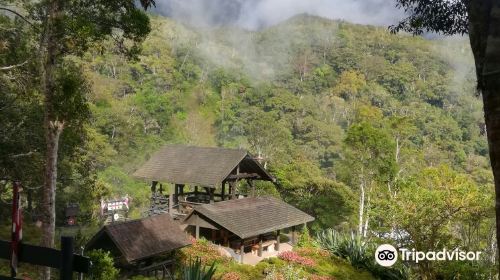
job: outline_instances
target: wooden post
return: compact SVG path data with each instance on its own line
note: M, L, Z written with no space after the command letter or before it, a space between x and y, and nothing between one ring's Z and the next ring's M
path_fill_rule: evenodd
M196 225L195 228L195 238L198 239L200 238L200 229L199 225Z
M261 257L262 257L263 249L263 242L261 234L259 237L259 243L258 256Z
M231 181L229 182L230 194L230 198L231 200L236 199L236 186L235 188L236 183L235 181Z
M181 210L182 208L180 204L180 202L186 201L185 200L184 193L184 189L185 185L180 185L178 186L179 192L179 194L177 199L178 209Z
M169 202L168 211L171 217L173 217L173 213L174 197L174 196L172 188L174 187L171 187L171 189L169 193Z
M296 237L295 226L292 226L292 238L291 242L292 244L290 245L294 246L295 245Z
M225 188L226 182L224 181L222 182L221 191L221 200L224 201L225 199Z
M217 238L217 234L216 230L212 229L211 230L211 239L213 240L211 240L214 244Z
M241 239L240 252L240 263L243 263L244 259L244 241L245 240Z
M280 232L281 234L280 230L277 230L277 234L276 241L277 242L275 248L275 250L279 252L280 248Z
M83 280L84 278L83 272L82 274L81 271L78 275L78 280ZM81 246L80 255L83 256L84 254L84 246Z
M175 193L174 198L174 203L177 204L178 204L179 189L179 185L177 184L175 184L174 193Z
M238 179L236 179L234 183L234 186L233 199L236 199L238 184ZM239 175L240 171L240 167L238 164L236 171L236 175Z
M247 183L250 185L251 189L251 197L255 197L256 195L256 191L255 186L253 180L249 179L248 181L247 179Z
M151 192L154 193L156 192L156 187L158 183L158 181L152 181L151 188Z
M195 193L197 196L198 192L198 186L195 186Z
M62 255L61 258L61 262L60 279L63 280L72 280L73 270L73 239L72 237L68 237L62 236L61 239L61 251Z
M215 189L213 188L209 188L210 194L210 204L214 204L215 200L214 202L214 193Z
M228 232L226 230L222 229L221 228L221 233L223 237L223 246L228 246Z

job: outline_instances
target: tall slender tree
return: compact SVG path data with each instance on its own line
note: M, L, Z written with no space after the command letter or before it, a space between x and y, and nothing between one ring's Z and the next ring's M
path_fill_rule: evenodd
M406 31L418 34L425 32L435 32L447 35L460 34L468 34L474 58L477 78L477 88L483 99L484 111L490 159L495 182L497 243L497 253L500 248L500 202L500 0L397 0L397 6L405 11L408 16L398 24L390 28L394 31Z
M0 8L4 11L10 12L28 22L32 25L38 43L37 50L39 60L39 71L37 75L40 81L40 91L44 98L44 127L46 144L42 209L43 232L42 245L48 247L54 247L55 224L56 220L55 209L57 169L60 136L66 126L70 125L72 120L80 115L85 104L85 80L77 77L72 72L80 70L73 66L69 56L81 55L91 47L99 46L104 40L114 40L117 50L132 58L136 56L140 50L140 44L150 31L149 18L141 9L134 0L43 0L41 1L8 1L10 5L16 5L18 7L6 6L7 2L1 1ZM138 2L144 10L155 4L154 0L142 0ZM46 269L42 278L50 280L50 270Z

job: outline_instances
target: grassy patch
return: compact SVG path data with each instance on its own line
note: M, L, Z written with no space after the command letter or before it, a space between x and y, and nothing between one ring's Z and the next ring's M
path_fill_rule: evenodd
M232 258L224 257L218 252L217 247L206 240L202 239L197 241L193 240L193 246L187 247L181 250L179 256L180 266L184 265L191 259L200 258L204 264L209 265L215 262L217 267L215 279L228 280L248 280L267 279L292 271L295 273L292 277L300 277L295 280L303 279L322 280L334 279L337 280L373 280L375 279L369 272L355 268L345 261L335 256L332 256L328 251L313 247L296 248L294 253L301 257L313 260L314 264L303 265L292 261L287 261L280 258L272 258L264 260L255 266L240 264ZM290 276L283 275L285 280Z

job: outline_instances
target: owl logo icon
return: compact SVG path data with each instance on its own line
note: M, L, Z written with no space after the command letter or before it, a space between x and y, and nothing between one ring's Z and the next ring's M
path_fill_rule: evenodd
M375 252L375 259L378 264L385 267L389 267L393 266L396 262L398 257L398 254L396 248L391 245L387 244L384 244L379 246Z

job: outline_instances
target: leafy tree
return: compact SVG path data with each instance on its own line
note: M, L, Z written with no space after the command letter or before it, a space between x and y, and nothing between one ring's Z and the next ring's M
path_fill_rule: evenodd
M487 213L487 196L481 188L477 185L466 175L456 173L446 166L427 168L414 177L400 182L399 191L396 199L387 201L386 207L381 208L382 213L391 213L391 215L380 215L389 220L391 224L396 225L397 240L403 247L414 248L424 251L431 251L442 248L454 249L463 245L461 238L453 229L471 216L479 220L484 218ZM433 279L437 272L434 266L428 262L424 262L417 265L418 274ZM479 244L474 244L474 248L468 247L464 248L476 251L481 249Z
M482 95L491 164L495 180L496 204L497 244L500 244L500 164L500 139L498 135L500 131L500 91L500 42L498 29L500 25L500 2L493 0L457 0L451 1L441 0L437 1L425 0L398 0L398 6L406 11L409 16L396 25L392 27L393 31L405 30L416 34L420 34L426 31L442 33L448 35L468 33L475 62L477 82L477 87ZM500 253L500 246L497 247Z
M255 151L258 156L265 157L264 166L267 166L266 161L275 160L286 155L287 148L285 143L289 143L291 138L290 131L276 119L273 113L268 113L257 110L250 110L246 112L245 126L244 130L248 140L251 150Z
M355 99L364 87L366 87L366 81L364 75L355 71L349 70L351 71L343 71L339 78L339 81L333 89L332 94L339 96L345 99Z
M311 237L308 226L306 225L304 225L298 239L297 246L300 247L312 247L314 246L312 237Z
M367 122L362 122L349 128L345 141L346 152L343 160L341 164L343 180L350 185L359 187L359 207L358 230L359 236L366 237L369 225L369 216L377 186L387 184L394 176L397 168L394 153L394 145L388 134L385 131L377 129Z
M166 143L217 143L222 146L247 148L256 156L260 145L270 172L278 177L279 186L262 182L257 193L277 195L317 218L310 228L314 233L328 227L352 232L358 225L359 175L364 175L372 187L368 216L370 237L384 236L398 225L387 215L386 204L427 167L445 164L458 173L465 173L486 192L493 177L489 172L481 104L472 94L473 86L467 84L472 57L468 55L463 38L431 40L404 35L391 35L386 29L302 16L256 33L223 28L213 37L168 19L150 16L152 31L142 45L144 50L132 61L123 56L113 40L106 40L92 46L81 56L67 56L61 64L87 80L92 90L85 101L90 111L90 121L68 120L62 135L58 161L57 216L61 215L66 203L78 200L84 216L78 218L79 222L94 224L99 223L98 198L130 194L133 200L129 217L139 217L148 201L149 188L129 175L153 152ZM43 172L43 98L37 90L37 63L33 61L8 71L0 70L7 93L2 95L0 113L0 154L0 167L4 175L20 172L40 186ZM486 206L468 216L451 218L454 226L450 232L455 240L464 240L460 246L490 248L494 231ZM10 26L0 28L0 37L11 45L8 49L0 48L0 65L16 65L24 62L37 42L30 34L38 34L25 22L22 31L14 37ZM358 90L355 95L332 95L334 87L342 84ZM340 76L351 71L364 79L361 87ZM381 162L359 161L373 150L380 150ZM302 82L295 67L297 62L303 63L305 57L307 70ZM361 125L368 127L346 141L352 127ZM444 263L438 271L458 271L456 266ZM9 24L19 26L25 21L8 16ZM255 46L250 54L244 51L248 47L235 37ZM385 165L398 167L389 173L378 167ZM66 78L76 79L59 71L61 85ZM26 155L24 160L11 160L10 155ZM363 139L368 145L360 145L356 139ZM0 201L3 214L9 211ZM40 200L34 193L35 208ZM14 106L2 107L14 101Z
M43 197L43 234L42 245L49 247L54 247L55 219L55 201L59 144L60 137L64 128L71 125L74 120L80 118L85 107L85 84L79 71L67 57L71 55L80 55L90 47L95 46L104 40L113 37L117 44L117 50L134 57L139 51L139 44L150 31L149 20L146 14L140 11L132 0L101 1L92 1L78 0L72 1L48 0L23 3L29 18L36 34L35 39L40 44L33 49L37 54L40 66L37 75L40 80L40 90L43 96L45 139L46 143ZM140 2L145 9L154 4L152 0L144 0ZM50 278L50 270L45 270L44 279Z
M112 257L109 252L100 249L96 250L93 250L87 253L88 257L92 260L92 266L89 275L89 279L96 280L113 280L117 279L119 274L119 270L114 267L114 262Z

